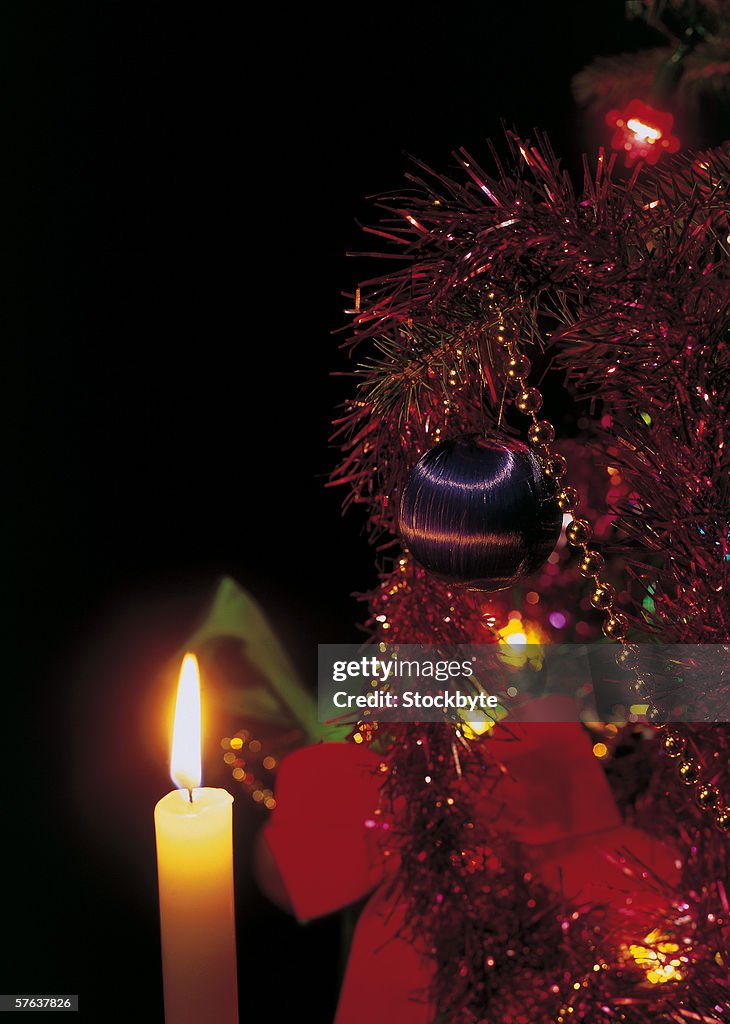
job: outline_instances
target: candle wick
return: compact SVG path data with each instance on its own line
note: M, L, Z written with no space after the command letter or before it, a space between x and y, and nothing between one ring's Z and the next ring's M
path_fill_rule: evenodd
M192 805L193 801L193 793L192 788L188 788L189 797L189 801Z

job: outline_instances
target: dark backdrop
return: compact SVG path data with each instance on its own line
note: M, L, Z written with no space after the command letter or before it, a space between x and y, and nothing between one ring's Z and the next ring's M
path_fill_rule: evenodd
M568 79L595 54L630 48L642 32L623 23L623 2L343 4L326 13L315 6L58 1L5 4L2 11L5 217L7 306L16 316L2 341L5 487L2 505L8 639L4 675L4 749L1 925L8 950L0 962L0 992L80 993L83 1020L161 1020L161 991L151 810L169 786L162 748L141 740L147 688L190 628L218 574L231 572L261 600L302 671L310 677L315 643L354 640L360 609L348 595L373 583L372 561L357 516L339 517L340 495L322 488L335 457L328 445L328 419L347 386L327 373L345 364L329 331L343 323L341 292L368 270L343 255L360 244L355 218L368 219L366 196L400 183L407 150L444 169L458 144L484 155L485 136L499 137L502 118L525 132L542 126L574 170L582 144L580 120L571 104ZM246 851L259 819L242 798L238 804L238 919L243 1020L296 1020L303 1006L325 1024L333 1013L339 967L339 920L299 928L264 902L251 883Z

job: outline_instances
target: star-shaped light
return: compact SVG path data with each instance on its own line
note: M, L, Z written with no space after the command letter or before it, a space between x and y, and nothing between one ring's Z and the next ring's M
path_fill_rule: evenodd
M664 152L673 153L679 149L679 138L670 134L674 119L672 114L658 111L640 99L632 99L623 110L610 110L606 116L606 123L615 130L610 143L613 149L625 152L625 166L630 167L638 160L643 160L650 164L655 164Z

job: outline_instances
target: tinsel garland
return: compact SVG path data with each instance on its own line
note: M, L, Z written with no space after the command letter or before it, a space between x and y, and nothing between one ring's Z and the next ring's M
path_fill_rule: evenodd
M410 176L415 189L382 202L387 212L375 233L400 245L403 267L360 288L351 346L371 338L377 354L365 356L357 367L358 394L336 425L345 455L332 480L349 485L348 501L369 504L369 526L376 539L394 531L394 513L406 471L421 454L440 439L496 426L513 436L518 431L502 416L506 382L495 348L495 304L508 315L535 362L534 350L565 371L566 386L576 398L600 403L603 437L590 437L594 459L613 445L631 494L617 511L623 532L634 541L637 580L632 610L638 623L647 617L642 602L649 582L654 589L654 623L663 641L715 644L729 637L730 609L726 596L730 572L728 410L730 391L728 228L730 224L730 146L701 155L676 157L662 169L647 170L627 183L613 180L602 155L594 177L586 170L583 193L578 196L546 142L536 148L511 140L519 161L512 173L490 178L465 152L458 155L468 180L464 184L433 174L430 180ZM653 571L646 568L647 552L659 563Z
M441 726L402 728L382 792L396 823L390 841L401 862L393 893L406 907L407 937L427 951L436 964L433 990L419 995L435 1004L435 1024L538 1024L609 1020L641 1024L675 1021L723 1021L730 1012L730 909L727 889L730 867L727 841L703 825L699 811L689 806L680 817L667 817L665 804L668 794L681 799L676 775L651 758L651 784L631 803L619 787L616 796L630 820L657 835L676 841L685 850L679 883L673 887L650 875L642 862L616 853L628 882L655 891L650 905L626 903L618 914L610 906L568 903L542 884L521 849L500 833L497 809L493 821L481 821L470 806L468 778L487 793L499 766L476 753L476 744L459 744L459 772L454 772L454 735ZM730 737L725 729L712 738L725 762L730 754ZM642 775L638 762L647 756L640 748L625 758L632 778Z
M381 582L369 597L371 639L420 643L495 640L505 608L480 595L461 593L427 576L396 544L393 520L405 474L416 459L440 439L496 427L516 437L519 426L505 406L506 379L496 340L500 317L510 319L535 367L556 371L590 426L581 428L589 464L613 467L623 483L595 499L606 522L604 554L620 554L622 608L631 618L635 638L697 644L728 640L728 408L730 389L728 252L730 149L674 158L659 169L641 170L628 182L617 180L602 153L578 195L544 138L536 147L510 136L510 164L489 175L463 150L458 153L459 181L417 166L406 189L381 201L382 221L370 233L386 242L397 269L363 284L352 299L353 329L347 345L359 354L357 392L336 424L344 455L332 482L348 485L348 501L368 504L371 536L380 549ZM585 907L574 917L521 871L519 850L507 849L496 822L473 843L469 818L451 792L473 752L465 742L454 754L454 730L444 724L394 727L383 794L399 809L394 835L401 866L397 882L414 934L424 937L437 966L431 998L441 1021L472 1022L722 1020L729 1014L728 971L727 838L709 829L650 738L642 744L653 767L648 790L623 795L624 810L649 831L674 833L684 851L680 884L662 894L663 920L627 920L620 933L601 924L601 907ZM730 776L730 736L724 726L695 728L691 738L715 780ZM681 950L681 966L666 984L651 984L641 957L666 957L659 944ZM717 701L727 703L729 679L715 680ZM435 770L424 787L424 749ZM550 580L542 577L539 587L549 600ZM573 569L576 604L580 583Z

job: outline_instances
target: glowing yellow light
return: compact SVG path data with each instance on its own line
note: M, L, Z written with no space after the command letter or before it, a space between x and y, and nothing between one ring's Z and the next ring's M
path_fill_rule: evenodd
M173 734L170 772L173 782L180 788L192 790L200 786L202 774L201 763L201 710L199 669L197 659L194 654L185 654L181 668L178 687Z
M461 731L465 738L472 740L477 738L493 729L495 722L484 714L483 716L466 719L461 727Z
M652 984L662 984L672 981L681 981L683 976L679 969L683 963L687 963L687 957L677 955L680 951L680 946L673 942L661 941L661 933L656 929L643 939L643 944L632 944L623 948L645 972L647 980Z
M652 143L661 138L661 132L658 130L646 124L637 118L630 118L627 123L627 127L633 132L638 142L647 142Z
M502 659L508 664L520 669L529 661L530 665L538 671L542 668L543 660L543 650L541 645L549 639L537 623L519 618L511 618L505 627L499 630L500 643L503 648Z
M593 747L593 753L596 757L600 759L605 758L608 752L608 748L605 744L601 742L596 742Z

